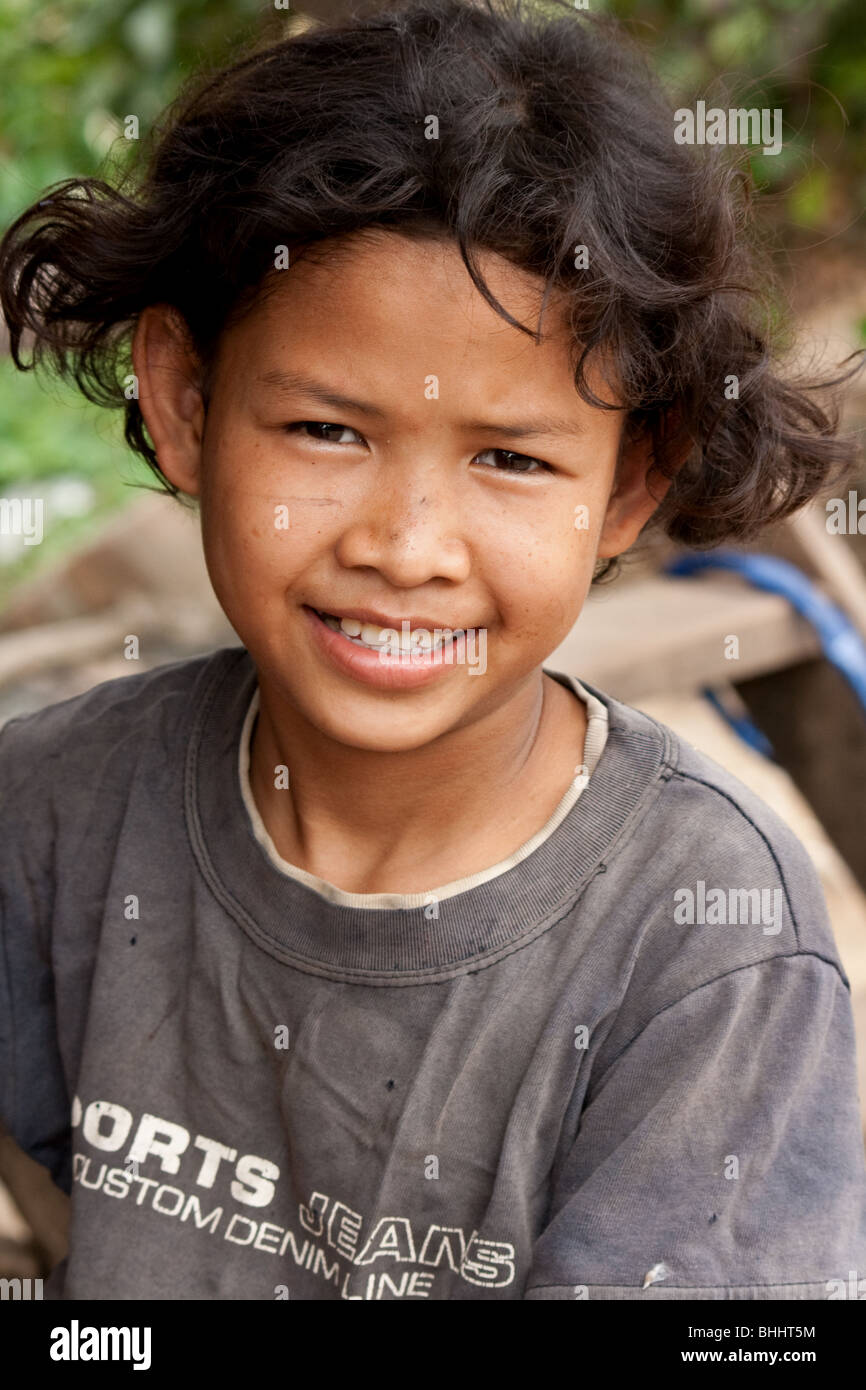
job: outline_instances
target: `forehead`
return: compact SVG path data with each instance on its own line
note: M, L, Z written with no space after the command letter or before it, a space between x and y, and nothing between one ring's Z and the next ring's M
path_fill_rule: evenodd
M489 305L470 278L456 242L449 238L411 237L379 228L367 228L350 236L315 244L293 254L288 269L271 273L248 318L255 321L254 333L282 334L291 326L293 336L325 334L342 339L363 339L368 351L374 346L369 331L388 327L404 336L451 345L461 341L480 344L494 338L512 348L532 340L511 325ZM479 253L479 264L489 289L518 321L535 332L544 292L544 282L491 252ZM555 303L545 309L544 333L562 332Z
M321 292L329 285L335 293L351 293L359 299L375 303L383 293L396 300L434 311L439 304L445 312L461 311L473 321L487 317L501 325L505 322L487 303L474 284L462 258L457 240L447 235L410 235L371 225L347 236L314 243L293 254L291 271L271 276L271 285L288 291L310 289ZM515 317L528 316L527 326L535 329L544 291L544 280L514 265L495 252L482 250L474 254L489 287Z
M427 377L436 376L441 399L476 394L520 406L545 396L570 403L581 416L587 409L574 387L575 346L568 331L564 295L553 293L544 307L541 341L534 340L544 299L545 282L492 252L479 252L478 265L489 289L499 302L530 334L509 323L486 300L472 280L453 238L411 237L376 227L347 237L315 244L294 255L288 269L273 272L251 311L230 334L226 348L233 370L261 376L289 365L318 373L333 371L343 380L362 381L374 389L423 390Z

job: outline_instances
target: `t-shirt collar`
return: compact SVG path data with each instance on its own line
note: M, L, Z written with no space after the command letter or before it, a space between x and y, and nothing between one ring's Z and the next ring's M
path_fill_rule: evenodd
M190 739L185 781L187 825L193 852L212 892L251 940L275 957L304 970L346 980L432 980L489 964L548 929L577 897L663 763L664 732L656 726L657 738L642 736L629 754L628 708L556 671L546 673L587 696L590 721L584 760L591 774L588 783L571 789L548 822L515 856L511 868L477 876L481 881L446 895L356 895L340 891L299 870L287 874L256 835L253 798L244 796L241 753L254 717L258 673L246 648L220 649L210 663ZM605 709L609 717L605 740L602 736Z

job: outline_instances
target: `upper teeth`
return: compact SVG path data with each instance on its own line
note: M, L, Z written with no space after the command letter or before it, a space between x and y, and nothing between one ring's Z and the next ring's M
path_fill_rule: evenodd
M325 623L334 631L341 631L344 635L362 645L375 648L390 644L394 639L386 634L398 631L394 628L387 629L371 623L364 623L354 618L342 618L322 612L320 615ZM451 629L444 630L437 635L427 629L419 628L407 632L403 630L402 624L397 636L401 650L420 649L435 649L442 645L451 635Z

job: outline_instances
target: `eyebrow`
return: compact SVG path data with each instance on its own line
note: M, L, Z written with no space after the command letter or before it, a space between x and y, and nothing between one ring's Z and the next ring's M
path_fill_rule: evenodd
M334 391L312 378L298 372L275 369L259 375L257 380L260 384L273 388L282 394L302 394L336 410L351 410L378 420L386 420L387 412L377 406ZM577 422L566 417L546 415L527 419L519 424L513 424L474 420L463 422L463 428L470 432L506 436L513 439L561 435L570 436L584 434L584 429Z
M301 393L323 404L339 410L344 409L353 410L375 418L384 419L387 413L379 407L359 401L331 390L315 380L300 373L271 370L257 377L259 383L276 389L282 394Z

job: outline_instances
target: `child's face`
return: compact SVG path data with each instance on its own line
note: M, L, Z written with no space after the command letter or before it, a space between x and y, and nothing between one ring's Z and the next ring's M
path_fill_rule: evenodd
M204 549L214 590L274 700L296 709L322 732L346 745L383 751L416 749L505 705L541 681L541 665L569 632L583 605L597 559L627 549L656 504L646 489L647 449L625 448L614 484L624 415L587 406L576 393L565 337L551 305L541 345L502 320L475 289L454 244L376 232L344 242L337 257L298 259L246 318L222 335L206 422L198 398L182 381L187 367L161 309L146 311L135 339L135 366L141 382L141 404L165 475L187 493L200 496ZM475 629L479 635L450 661L386 663L324 625L312 609L342 617L367 610L398 630L406 617L423 628ZM495 255L480 261L492 293L522 323L535 326L543 285ZM591 377L604 399L610 390Z

